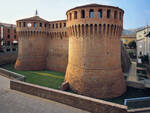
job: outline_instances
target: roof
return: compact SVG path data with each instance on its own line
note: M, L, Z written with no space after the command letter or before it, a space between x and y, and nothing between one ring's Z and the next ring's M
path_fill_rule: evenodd
M73 8L67 11L66 13L70 11L71 10L77 9L80 8L93 7L104 7L117 8L123 11L123 12L125 11L121 9L121 8L113 6L106 5L96 4L86 4L88 5L84 5Z
M42 17L36 16L34 16L32 17L19 20L16 21L40 21L49 22L47 20L40 18Z
M132 38L136 38L136 34L125 34L127 35L122 35L121 38L125 37L128 38L126 37Z
M7 27L14 27L15 29L16 25L12 24L4 23L0 23L0 27L2 24L2 26Z
M135 31L138 32L144 30L148 28L150 28L150 26L146 26L141 28L140 28L137 30Z

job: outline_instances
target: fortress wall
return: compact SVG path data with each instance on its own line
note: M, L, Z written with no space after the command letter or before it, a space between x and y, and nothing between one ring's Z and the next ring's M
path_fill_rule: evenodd
M50 33L50 37L48 37L47 54L46 62L47 64L46 68L50 70L58 71L61 72L65 72L66 70L67 65L68 61L68 38L66 30L66 26L65 28L64 23L66 23L65 19L64 21L60 21L50 22L51 26ZM62 24L60 28L60 23ZM57 27L56 29L56 25L57 23ZM54 28L51 27L54 26Z
M46 59L45 61L46 56L46 52L47 50L45 43L48 40L42 36L38 35L37 36L33 35L31 35L28 37L25 35L21 35L23 36L19 37L19 47L18 56L15 66L16 69L21 70L40 70L45 69L46 63Z
M97 98L111 98L116 97L121 95L125 92L126 88L124 77L123 77L121 68L120 49L120 38L122 30L123 16L123 10L116 7L105 6L99 5L91 5L87 6L83 6L72 9L67 12L67 27L69 38L69 59L66 73L65 77L65 81L69 82L69 84L72 90L80 94L81 94ZM98 12L101 8L102 12L102 18L98 18ZM92 19L89 17L90 9L94 11ZM114 18L114 13L116 11L118 12L116 20ZM109 18L107 16L107 10L111 10ZM82 12L84 9L84 17L82 17ZM77 18L75 18L75 12L77 12Z

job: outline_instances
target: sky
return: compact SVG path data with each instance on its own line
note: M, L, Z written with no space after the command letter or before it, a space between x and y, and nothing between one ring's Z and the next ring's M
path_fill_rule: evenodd
M74 7L87 4L94 3L105 5L109 5L116 6L121 8L125 11L124 18L124 29L133 29L144 26L149 25L150 25L150 0L0 0L0 5L1 3L0 10L0 22L6 23L15 24L16 20L18 20L24 18L30 17L35 15L35 11L37 8L40 17L49 21L66 19L66 11Z

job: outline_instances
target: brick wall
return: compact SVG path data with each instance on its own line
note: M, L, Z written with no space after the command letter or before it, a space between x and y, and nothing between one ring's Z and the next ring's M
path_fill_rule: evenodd
M127 107L122 105L116 104L109 102L108 102L101 100L91 98L84 96L82 96L66 92L53 89L48 88L35 85L27 83L14 80L11 80L10 83L10 87L11 89L19 91L33 95L48 99L59 102L65 104L81 109L94 113L127 113Z

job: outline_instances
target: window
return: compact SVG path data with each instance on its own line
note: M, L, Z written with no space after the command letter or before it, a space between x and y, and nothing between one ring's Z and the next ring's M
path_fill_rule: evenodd
M40 27L42 27L42 23L40 23Z
M46 29L47 25L47 24L44 25Z
M60 28L62 28L62 24L60 22Z
M14 39L16 39L16 35L14 35Z
M10 39L10 35L7 35L7 38Z
M56 22L56 28L58 28L58 24Z
M98 17L101 18L102 18L102 9L99 9L98 13Z
M7 46L10 46L10 41L7 41Z
M19 22L19 27L21 27L21 22Z
M85 11L83 10L81 10L81 18L85 18Z
M64 23L64 27L66 27L66 23Z
M72 13L70 13L70 20L72 20Z
M115 11L114 14L114 19L117 19L117 11Z
M34 27L37 27L37 25L35 21L34 23Z
M120 11L120 19L121 21L121 16L122 16Z
M109 8L107 11L107 18L111 18L110 17L111 10Z
M13 48L12 51L16 51L16 48Z
M8 33L10 33L10 29L8 29Z
M89 18L94 18L94 10L92 9L90 9L89 14Z
M52 28L54 28L54 24L52 24Z
M16 29L14 29L14 33L16 33Z
M74 11L74 19L77 19L77 11Z
M51 24L49 24L49 28L51 28Z
M9 49L5 50L8 52L11 50Z
M26 22L23 22L23 27L26 27Z

